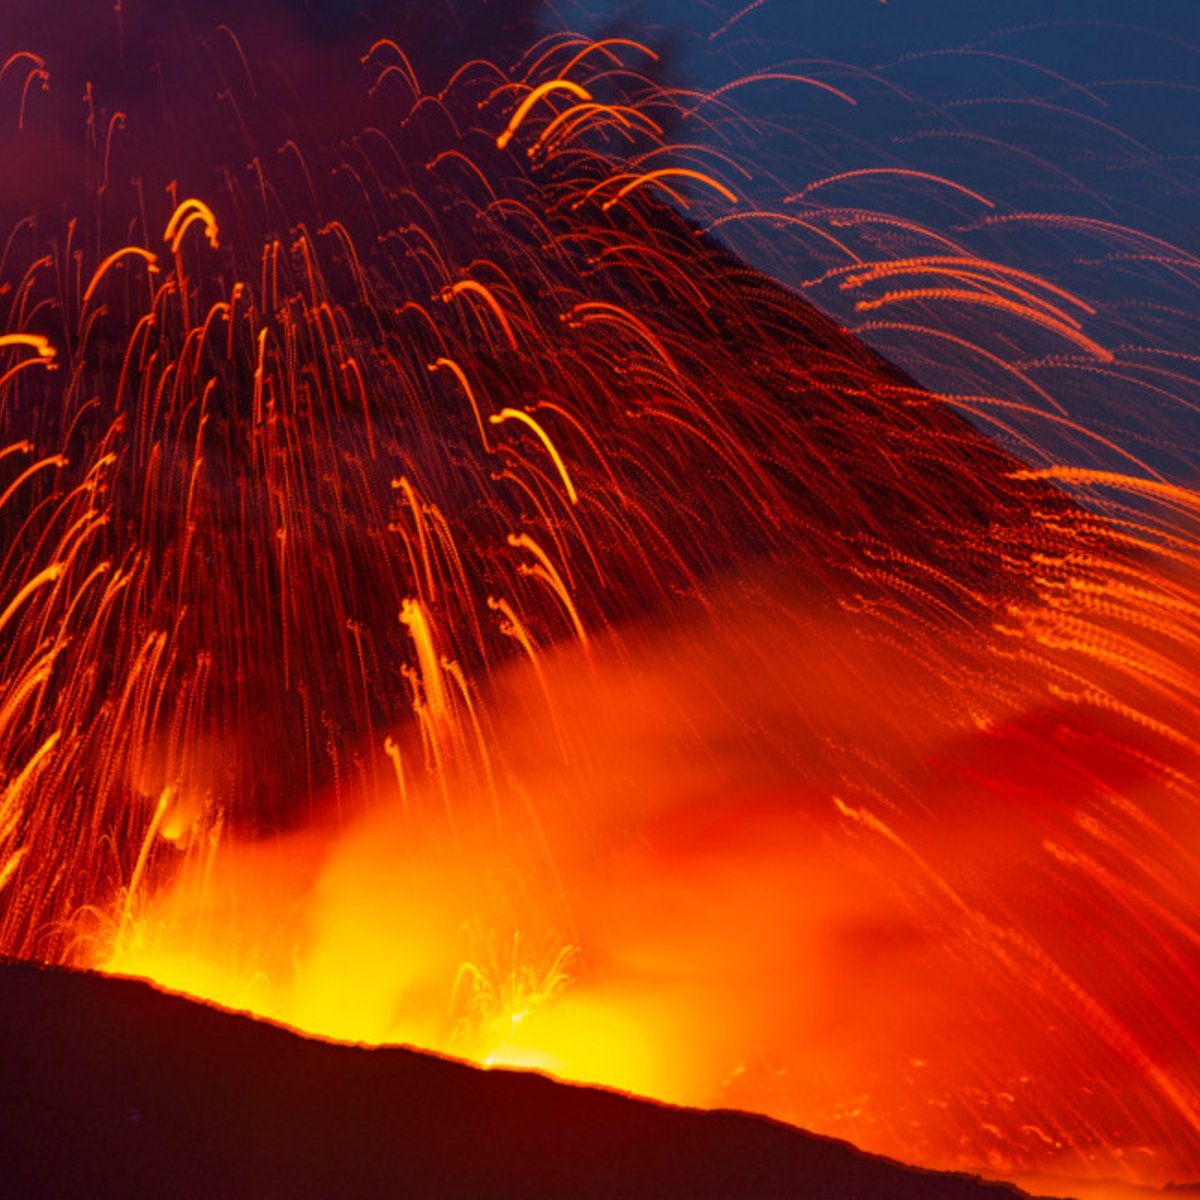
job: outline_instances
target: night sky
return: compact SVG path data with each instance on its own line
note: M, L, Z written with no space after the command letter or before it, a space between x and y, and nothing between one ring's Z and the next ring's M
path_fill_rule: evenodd
M898 168L931 173L989 197L997 214L1044 213L1087 218L1155 237L1193 254L1200 250L1200 119L1200 6L1184 0L1055 0L1010 0L1002 5L924 0L757 0L637 0L559 0L539 6L533 1L502 8L530 30L508 44L528 42L536 32L570 27L596 36L627 35L655 46L662 77L681 88L707 92L757 73L802 75L847 93L853 105L810 85L775 78L744 84L727 96L757 126L755 154L738 186L749 205L786 212L788 196L836 172ZM875 175L851 188L822 192L819 199L901 216L958 239L983 258L1035 273L1081 296L1096 308L1095 330L1108 344L1148 346L1168 354L1191 352L1200 304L1170 270L1128 266L1111 240L1032 228L1022 222L984 230L977 205L957 203L945 188ZM945 362L924 347L864 329L838 292L810 286L816 270L808 248L762 223L726 226L719 234L751 264L800 290L935 390L947 393L996 389L996 378L962 378L961 359ZM383 0L373 4L314 0L308 11L325 35L368 29L385 35L407 21L410 45L437 43L448 61L499 52L496 6L473 0L420 8ZM1064 381L1072 417L1100 424L1156 470L1183 482L1195 479L1200 420L1179 408L1146 419L1143 394L1110 381L1102 388ZM1053 428L1024 429L1040 453L1008 445L1027 458L1078 459L1080 448ZM1094 445L1086 448L1092 466L1121 465ZM723 134L714 127L708 146L720 151ZM1000 356L1021 358L1025 349L1008 347Z
M787 195L836 172L900 168L931 173L989 197L997 214L1042 213L1087 218L1158 238L1191 254L1200 250L1200 6L1184 0L1157 0L1135 5L1116 0L952 4L939 0L854 0L828 5L804 0L698 3L683 0L645 0L637 5L609 4L607 20L585 16L595 5L557 5L562 20L595 32L620 29L654 40L664 50L665 72L686 87L712 89L754 72L797 73L842 89L857 102L853 106L802 83L766 80L741 87L729 97L763 127L753 180L743 181L748 197L766 209L787 210ZM1111 344L1149 346L1170 356L1195 349L1200 302L1169 268L1132 267L1106 238L1037 230L1021 222L988 231L979 227L979 208L955 203L944 187L912 186L876 175L852 188L822 191L822 200L901 215L965 242L979 256L1035 273L1087 299L1097 310L1094 325ZM1144 396L1109 379L1102 388L1091 383L1066 402L1075 417L1097 423L1168 477L1194 482L1200 422L1178 407L1147 425ZM909 342L866 331L862 335L928 385L945 393L1003 387L1003 380L962 378L960 361L930 361ZM759 268L800 289L812 279L812 264L788 238L768 239L759 225L750 238L727 226L733 246ZM1050 460L1078 459L1080 448L1046 427L1026 431ZM854 329L856 314L826 289L807 295ZM1120 468L1118 460L1088 446L1092 465Z

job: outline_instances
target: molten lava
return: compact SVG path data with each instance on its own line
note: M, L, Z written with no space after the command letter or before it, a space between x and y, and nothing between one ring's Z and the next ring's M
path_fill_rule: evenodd
M1116 380L1181 409L1197 399L1196 356L1114 337L1086 296L901 214L832 205L847 189L900 184L951 197L991 237L1001 221L1079 233L1196 284L1200 261L1126 229L1018 210L930 171L858 166L828 173L766 211L751 188L756 125L733 105L743 84L783 81L835 106L855 98L821 77L770 70L699 95L673 85L648 41L537 30L520 4L475 32L482 54L386 4L369 35L315 36L294 9L219 16L79 2L76 31L23 15L0 18L2 150L22 173L0 192L7 237L0 263L0 947L9 954L130 974L334 1039L427 1047L488 1064L526 1066L682 1103L750 1108L923 1165L1154 1183L1200 1175L1200 988L1197 493L1103 414L1085 422L1057 373ZM929 391L717 240L734 220L806 231L808 283L848 294L875 334L901 334L995 370L996 393ZM82 123L58 102L80 93Z

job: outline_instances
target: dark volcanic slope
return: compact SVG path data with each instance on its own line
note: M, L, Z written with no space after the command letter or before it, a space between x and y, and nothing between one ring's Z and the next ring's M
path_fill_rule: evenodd
M803 1197L968 1200L1020 1195L1015 1189L962 1177L920 1172L862 1155L849 1146L746 1115L678 1110L512 1072L486 1072L401 1049L369 1050L307 1041L281 1029L158 993L143 984L10 964L0 967L0 1191L9 1198L96 1197L388 1197Z

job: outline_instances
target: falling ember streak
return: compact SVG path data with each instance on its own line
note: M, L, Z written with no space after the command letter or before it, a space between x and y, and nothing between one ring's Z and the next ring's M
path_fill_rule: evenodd
M55 357L55 352L48 339L40 335L22 334L2 334L0 338L0 349L12 346L20 346L32 349L37 353L39 359L52 361Z
M662 168L636 176L622 185L615 195L604 202L602 209L607 211L619 203L635 189L649 183L657 182L668 177L676 177L692 179L702 182L716 191L731 203L737 204L737 195L711 176L701 172L686 168Z
M479 407L467 378L461 368L454 360L442 357L429 365L429 370L434 371L444 367L452 372L462 388L469 401L474 414L482 445L485 451L490 450L485 427L480 412Z
M504 149L536 104L550 93L557 91L566 91L580 101L587 102L592 100L591 94L583 87L567 79L555 79L540 84L529 92L517 107L504 131L497 137L496 144L498 149Z
M480 35L485 55L444 62L399 11L371 46L308 42L268 11L223 22L172 6L119 18L120 56L52 27L0 65L0 135L29 155L29 175L0 186L0 214L11 221L0 273L0 951L132 974L334 1038L412 1043L490 1064L523 1065L686 1103L746 1106L930 1166L1160 1182L1200 1174L1200 918L1195 883L1200 867L1200 502L1166 418L1200 409L1199 361L1180 337L1200 263L1185 251L1102 218L1015 210L1000 185L908 166L840 163L822 124L818 165L799 179L772 179L768 129L736 105L775 86L812 104L867 100L865 74L842 87L774 66L701 91L668 85L670 63L636 37ZM1004 246L1016 229L1166 282L1153 304L1121 306ZM948 363L940 394L926 389L724 246L742 237L792 266L799 289L906 350L914 373ZM32 85L86 97L80 130L61 104L25 104ZM712 36L763 15L750 3ZM1113 388L1108 410L1078 402Z
M510 349L517 350L518 344L510 323L502 307L492 291L485 285L473 280L464 280L448 287L441 297L447 302L466 293L478 295L492 312L503 331Z
M133 246L125 246L109 254L97 267L82 298L81 310L86 309L101 282L113 267L127 257L132 256L141 258L146 264L149 274L158 274L159 269L157 256L141 247Z
M1049 315L1042 304L1024 304L1006 297L963 289L939 287L940 288L910 289L891 292L875 299L858 301L855 307L858 312L870 311L891 304L922 299L931 299L999 308L1041 325L1050 332L1071 341L1101 362L1111 362L1115 359L1112 353L1079 330L1078 323L1073 318Z
M516 420L525 425L535 433L550 456L563 483L570 501L573 505L578 503L578 496L562 458L542 426L527 413L516 409L506 408L499 413L489 416L489 422L498 425L510 420Z
M724 84L704 95L692 111L693 114L702 105L713 102L729 92L753 83L786 81L801 83L825 92L852 106L858 102L848 93L825 82L809 76L773 71L763 71Z
M926 172L902 168L863 168L840 173L811 183L799 192L786 198L785 202L794 202L806 198L816 191L839 183L871 177L891 176L931 183L951 189L974 200L990 209L995 209L995 204L986 197L954 181Z
M179 253L186 231L191 225L199 222L203 224L205 237L211 247L218 248L218 229L216 220L210 208L200 200L188 199L179 204L169 220L164 231L163 240L169 244L172 254Z

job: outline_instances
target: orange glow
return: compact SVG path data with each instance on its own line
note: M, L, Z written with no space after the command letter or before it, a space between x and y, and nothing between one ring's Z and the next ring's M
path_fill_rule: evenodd
M720 603L711 622L641 633L635 660L623 666L610 643L595 647L585 669L568 648L494 682L485 725L514 770L493 801L458 793L453 830L411 815L426 808L420 775L405 805L377 799L353 827L243 846L229 840L142 912L107 966L333 1037L366 1042L411 1041L486 1064L526 1066L687 1104L742 1104L886 1151L952 1165L968 1132L928 1113L928 1096L948 1098L971 1074L958 1049L996 1021L1013 1030L1027 1004L1043 1015L1014 1036L979 1046L1003 1086L983 1096L972 1149L1004 1174L1029 1156L1062 1171L1096 1156L1102 1141L1068 1133L1078 1104L1067 1067L1075 1042L1058 1030L1067 1013L1104 1035L1110 1070L1128 1088L1161 1086L1177 1118L1199 1133L1195 1088L1155 1061L1140 1032L1095 994L1060 991L1063 970L1087 951L1064 941L1027 941L979 884L988 872L1010 869L1036 846L1038 820L1002 828L955 765L964 687L980 746L994 745L1014 786L1041 787L1054 726L1021 728L1019 676L1008 679L1012 699L980 691L972 669L955 685L886 642L863 641L861 621L827 622L768 589L738 608ZM888 812L862 788L864 778L829 749L851 736L866 757L902 743L907 779L943 817L932 830ZM748 758L750 728L802 717L808 783L791 782L784 752ZM418 644L424 702L449 719L433 642L412 607L405 617ZM821 682L780 711L755 679L759 673ZM436 772L457 776L453 737L443 740ZM1080 870L1078 853L1055 845L1051 857L1070 874ZM793 821L798 786L827 802L806 804L807 822ZM718 731L704 697L717 690L729 708ZM1126 1119L1115 1099L1101 1119L1117 1127ZM1176 882L1166 873L1155 884L1167 906ZM860 680L871 680L870 711L859 704ZM1131 912L1145 901L1137 885L1126 891ZM540 697L553 706L553 729L545 723ZM620 763L619 788L608 782L610 763ZM1048 641L1033 629L1029 650Z
M161 89L70 79L54 105L15 103L57 58L22 51L0 66L20 138L61 150L49 205L35 187L0 254L0 947L7 954L131 975L329 1038L422 1046L485 1065L526 1067L680 1103L748 1108L926 1166L1071 1182L1098 1195L1200 1175L1200 533L1195 448L1177 433L1200 408L1200 362L1186 338L1200 261L1113 221L1015 210L1001 185L966 183L857 156L818 122L818 168L773 181L764 128L735 107L751 84L802 83L854 104L860 87L766 69L699 94L667 84L643 40L552 33L514 57L439 65L397 40L319 47L320 84L280 77L287 53L247 25L156 44ZM1119 306L1071 275L1079 266L1158 281L1154 303ZM1015 229L1052 238L1061 262L1004 257ZM728 248L744 237L792 271L783 287ZM818 301L896 357L897 367L804 299ZM83 134L64 120L81 92L87 101Z

